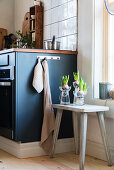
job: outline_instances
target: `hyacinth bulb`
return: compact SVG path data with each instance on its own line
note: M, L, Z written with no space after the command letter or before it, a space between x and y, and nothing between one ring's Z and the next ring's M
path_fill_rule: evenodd
M82 97L85 95L85 94L83 90L80 90L77 92L77 96Z
M68 84L63 84L62 89L69 89L69 88Z

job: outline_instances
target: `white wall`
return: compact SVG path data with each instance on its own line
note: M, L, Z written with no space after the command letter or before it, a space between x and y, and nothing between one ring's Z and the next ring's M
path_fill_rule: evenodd
M26 12L29 12L29 7L32 6L33 6L33 0L15 0L14 3L15 8L14 9L14 15L15 13L14 22L14 31L16 32L18 30L22 30L22 22L24 21L24 17Z
M59 40L61 43L61 49L72 50L72 49L76 50L77 44L77 0L42 0L42 1L44 5L44 40L48 40L52 39L52 36L55 35L57 40ZM33 0L15 0L15 31L19 29L21 30L22 28L22 24L24 17L25 13L29 11L29 7L32 6L33 6Z
M79 0L78 3L78 68L80 72L80 75L86 80L88 87L88 98L92 97L92 93L93 89L92 90L93 74L93 66L92 68L93 62L93 37L92 39L93 33L93 0Z
M95 67L94 74L94 96L95 98L99 98L99 82L102 82L103 81L102 76L103 78L103 66L102 68L103 64L103 42L104 38L103 35L104 37L103 32L103 5L104 1L102 0L100 1L95 1L95 57L94 61L95 66L94 69Z
M78 68L80 71L80 73L85 80L87 80L88 89L88 93L87 98L90 104L91 101L92 103L93 93L93 83L94 67L94 63L95 59L94 58L95 44L96 42L94 41L96 30L97 29L94 29L95 20L94 10L95 0L79 0L78 3L78 12L79 10L78 17ZM111 150L113 154L114 154L114 115L114 103L113 99L111 102L111 100L106 103L106 101L100 100L93 100L93 104L101 105L105 105L109 106L110 110L106 115L106 119L105 120L107 133ZM97 146L100 144L104 145L103 144L102 140L99 126L97 118L98 117L94 115L96 114L92 114L95 116L89 115L88 118L88 125L87 138L90 142L91 141ZM103 157L100 157L100 154L102 155L104 153L97 153L96 157L103 159L104 159L104 155ZM99 36L99 29L98 32L96 35L100 37L96 39L98 40L100 44L99 38L102 36ZM98 21L102 19L100 18L98 19L96 23L98 24ZM101 51L98 55L102 57ZM114 161L114 155L113 156L113 163ZM91 155L95 156L94 153ZM102 48L101 44L100 47ZM100 24L102 24L101 21Z
M4 28L8 30L8 33L13 33L14 31L14 0L0 0L0 28Z

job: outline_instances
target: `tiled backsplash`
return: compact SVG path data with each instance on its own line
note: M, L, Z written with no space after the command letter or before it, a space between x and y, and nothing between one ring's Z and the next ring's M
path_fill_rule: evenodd
M40 0L43 2L44 8L44 40L48 40L52 39L53 35L55 35L57 40L61 42L61 49L64 50L76 50L77 48L77 0ZM20 29L21 31L22 27L22 23L26 12L29 11L30 6L33 6L33 0L14 0L15 4L15 10L14 29L15 31ZM20 12L21 10L21 14Z
M51 0L43 0L44 6L44 40L48 40L52 39L53 35L55 35L57 40L61 42L61 49L64 50L76 50L77 48L77 0L57 0L59 1Z

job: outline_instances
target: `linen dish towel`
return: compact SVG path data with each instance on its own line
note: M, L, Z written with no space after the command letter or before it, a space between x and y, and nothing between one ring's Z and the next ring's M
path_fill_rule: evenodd
M38 93L40 93L43 89L43 70L42 66L40 62L40 58L38 58L38 62L36 66L35 67L34 72L33 83L32 84L34 88L35 88Z
M45 151L49 153L52 145L52 135L54 128L55 118L53 109L52 104L51 95L49 81L49 76L48 65L46 60L45 59L42 63L44 71L44 115L42 128L41 137L41 145Z

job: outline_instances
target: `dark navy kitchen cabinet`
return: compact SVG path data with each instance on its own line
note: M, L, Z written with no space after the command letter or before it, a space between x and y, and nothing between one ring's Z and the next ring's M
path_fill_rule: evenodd
M14 122L14 136L13 140L17 141L26 142L40 141L42 124L43 118L43 90L39 95L33 87L32 84L34 69L34 68L37 63L37 56L49 56L51 55L56 56L60 56L60 60L47 60L49 69L50 84L52 99L52 103L59 103L59 98L60 92L59 87L61 83L61 79L63 75L68 75L69 73L70 78L69 85L72 86L70 93L71 102L73 101L73 85L72 85L73 79L73 74L71 74L77 70L76 66L77 64L77 56L75 53L73 54L69 52L69 54L65 54L63 53L61 54L53 52L44 53L42 52L30 52L22 50L23 51L14 50L16 51L11 51L8 54L15 54L14 60L15 62L15 100L13 104L15 105ZM64 111L59 136L59 138L69 138L73 136L72 123L72 116L70 112L68 111ZM1 54L3 55L7 54L5 52L5 54ZM56 109L55 111L55 116L56 114Z

